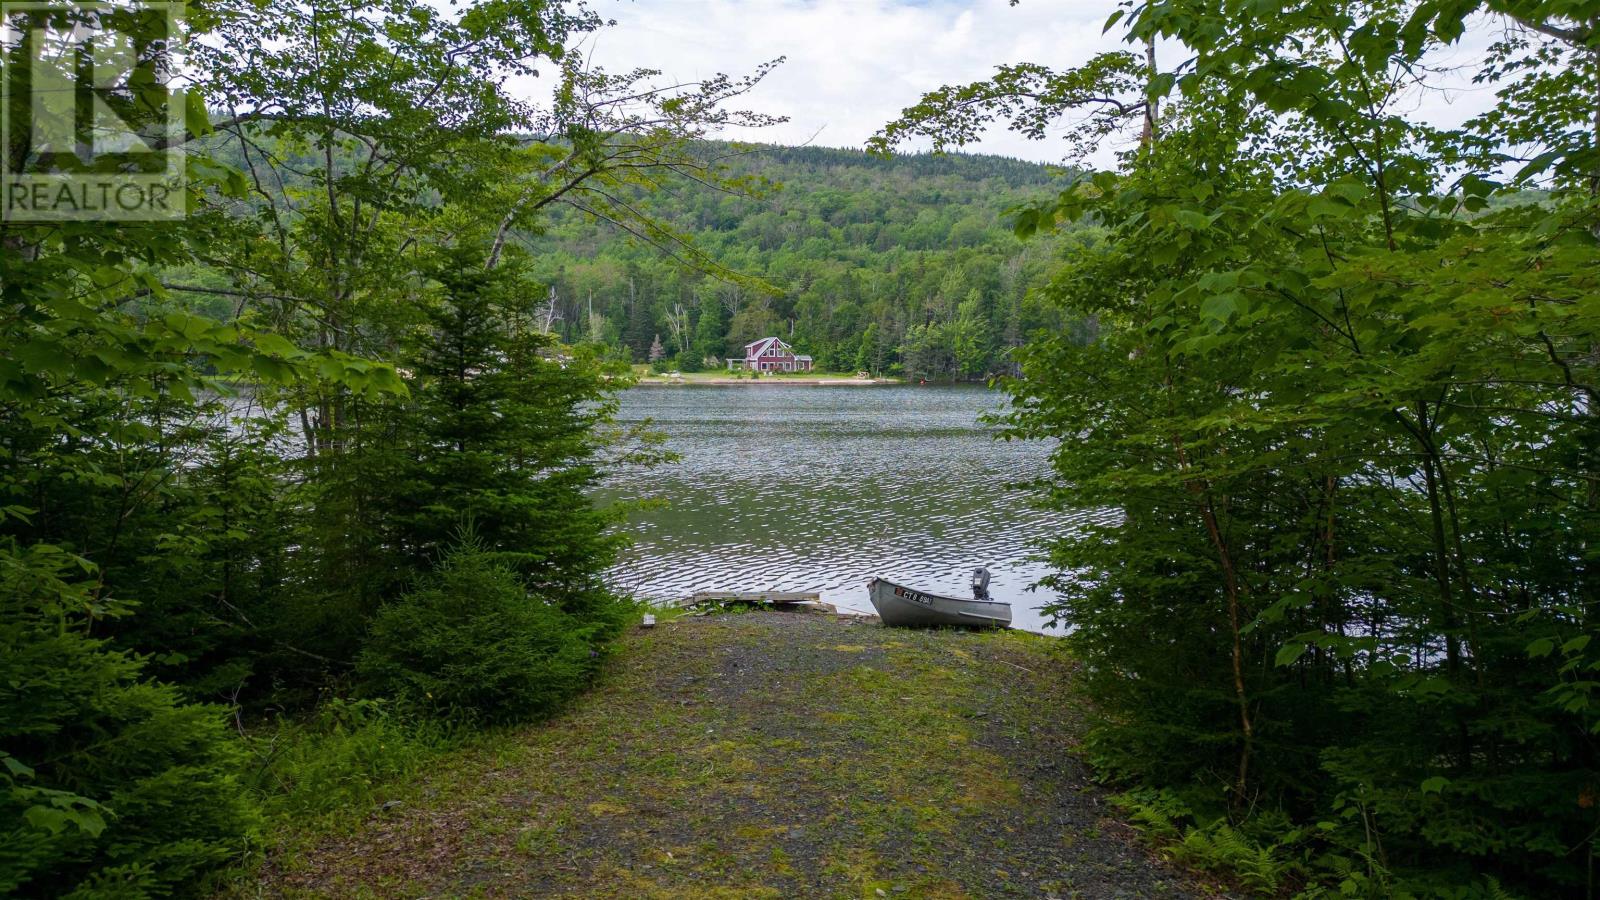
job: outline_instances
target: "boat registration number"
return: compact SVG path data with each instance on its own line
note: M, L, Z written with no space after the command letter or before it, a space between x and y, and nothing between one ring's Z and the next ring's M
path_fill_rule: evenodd
M927 606L931 606L932 602L930 598L922 594L912 590L901 587L894 587L894 594L899 597Z

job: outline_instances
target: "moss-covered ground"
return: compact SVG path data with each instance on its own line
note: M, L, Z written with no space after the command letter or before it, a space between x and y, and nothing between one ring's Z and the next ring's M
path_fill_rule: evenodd
M812 613L755 612L676 620L630 635L598 687L559 718L447 756L416 782L395 786L391 800L339 834L285 832L248 893L272 896L550 896L640 898L883 897L1193 897L1201 891L1136 845L1072 755L1075 726L1066 689L1072 665L1052 651L1052 640L1027 633L909 632Z

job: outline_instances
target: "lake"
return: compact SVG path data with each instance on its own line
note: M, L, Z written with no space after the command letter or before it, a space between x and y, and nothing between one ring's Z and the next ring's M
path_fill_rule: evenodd
M647 599L683 598L698 590L813 590L838 608L871 613L865 583L874 575L955 596L970 596L970 569L983 564L992 571L991 596L1012 603L1016 627L1045 631L1045 619L1037 610L1051 595L1029 588L1049 570L1031 558L1036 540L1072 528L1086 514L1041 511L1030 506L1027 494L1007 486L1046 472L1048 447L1040 443L999 441L979 417L1004 406L1006 395L978 386L745 386L641 387L624 392L619 416L626 423L652 422L681 460L652 470L623 473L609 481L603 495L661 499L667 505L635 514L628 527L634 541L612 573L619 586Z

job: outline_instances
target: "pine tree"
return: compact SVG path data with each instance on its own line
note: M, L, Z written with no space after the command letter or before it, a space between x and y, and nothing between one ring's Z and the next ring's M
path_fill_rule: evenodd
M665 350L661 342L659 334L655 334L649 350L648 361L652 363L656 363L664 359L666 355Z
M657 326L656 322L647 302L637 294L637 290L631 278L629 282L629 294L624 304L626 311L626 322L623 332L623 343L629 349L636 360L647 356L650 338Z
M706 292L700 300L699 315L696 325L693 351L694 355L704 360L713 360L719 363L726 354L725 338L727 328L724 307L720 300L714 293Z
M391 430L401 443L383 479L391 496L382 501L395 530L391 541L412 573L427 569L469 528L485 551L495 555L546 596L583 603L603 594L600 575L612 558L616 540L606 533L610 515L597 509L586 492L601 476L598 453L604 443L594 430L615 408L597 355L587 350L557 350L552 337L522 323L516 304L522 295L516 275L503 270L486 271L464 256L436 275L446 291L445 302L432 314L432 332L421 340L409 365L418 377Z
M856 370L867 372L873 375L878 375L880 369L878 356L879 330L877 323L868 324L867 329L863 332L854 361Z
M49 543L22 548L10 539L0 543L0 895L19 898L64 896L101 897L190 896L206 870L242 853L258 816L238 782L244 755L229 733L225 708L184 703L178 688L149 679L145 658L90 635L96 617L127 615L126 604L96 596L98 571L87 561Z

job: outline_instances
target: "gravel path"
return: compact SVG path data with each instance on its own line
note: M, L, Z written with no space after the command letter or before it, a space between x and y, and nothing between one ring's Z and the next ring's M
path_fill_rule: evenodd
M1208 894L1135 843L1071 753L1076 728L1063 689L1071 670L1039 635L905 631L814 614L756 612L675 620L631 636L605 680L566 714L547 724L507 734L493 749L460 754L350 834L319 841L273 862L259 887L272 896L855 897L1196 897Z

